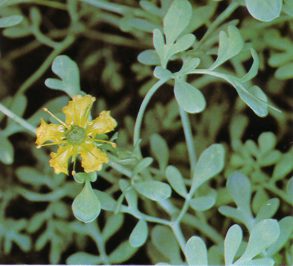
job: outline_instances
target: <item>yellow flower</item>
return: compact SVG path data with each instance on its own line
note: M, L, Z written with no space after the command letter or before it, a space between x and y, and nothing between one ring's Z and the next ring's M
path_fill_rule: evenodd
M77 157L81 157L81 164L85 172L91 172L100 170L103 164L109 161L107 154L101 149L103 144L111 144L114 148L116 145L112 142L100 139L99 138L99 134L105 134L114 130L118 123L111 116L109 111L102 111L96 119L92 120L90 118L90 113L95 97L88 95L83 96L77 95L72 98L68 105L63 108L63 112L65 115L65 122L62 121L46 109L43 109L57 120L61 124L48 124L42 119L39 127L37 128L36 133L37 137L36 142L37 147L39 148L43 146L58 145L57 152L52 152L50 155L51 158L49 162L51 167L53 167L56 173L63 173L68 174L68 165L71 157L74 164L74 168Z

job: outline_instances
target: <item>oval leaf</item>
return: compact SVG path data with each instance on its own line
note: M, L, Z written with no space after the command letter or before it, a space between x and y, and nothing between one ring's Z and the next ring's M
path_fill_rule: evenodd
M195 210L196 211L205 211L209 209L215 204L216 198L215 199L216 194L213 195L205 196L194 198L190 200L190 204L191 208Z
M251 185L247 177L239 172L235 172L229 177L228 178L227 184L227 188L233 199L239 208L246 210L249 210L250 208L251 189Z
M147 65L158 65L160 64L160 60L157 54L154 49L148 49L150 50L146 50L140 53L137 58L140 63Z
M160 167L160 169L164 169L166 166L168 162L169 158L169 151L168 146L164 138L157 134L153 134L151 137L150 141L151 147L151 151L154 156L158 162Z
M193 180L197 183L197 187L198 187L212 177L216 175L223 169L224 165L224 154L225 152L223 146L220 144L213 144L205 150L204 150L196 164L195 167Z
M112 264L118 264L128 260L130 258L131 258L136 251L137 249L131 246L128 241L124 241L110 254L109 258Z
M134 247L139 247L143 245L146 242L148 234L148 228L147 224L144 220L140 220L136 225L132 231L129 240L130 244Z
M176 99L179 105L185 112L192 113L197 113L201 112L205 109L206 105L206 102L204 97L202 93L196 88L184 81L175 80L174 92L175 96Z
M23 17L19 15L13 15L11 16L0 18L0 28L2 28L11 27L16 25L20 23L23 19Z
M232 265L233 263L233 261L241 243L243 237L241 227L238 225L234 225L230 227L226 235L224 243L225 265Z
M67 56L63 55L60 55L55 58L52 65L52 70L56 75L60 77L61 80L49 78L50 79L46 79L45 84L48 88L57 90L61 90L68 94L71 97L80 93L80 87L79 70L77 64Z
M177 240L175 239L174 235L171 230L167 227L165 226L158 225L156 226L155 226L151 233L151 239L152 243L160 253L170 260L171 263L177 265L182 265L182 262L180 256L180 251Z
M99 200L92 188L90 182L87 181L84 186L84 187L80 193L74 200L72 204L72 208L74 216L79 220L86 223L93 222L99 214L101 209L101 205Z
M99 264L104 262L103 261L100 257L84 252L77 252L71 255L66 259L66 263L70 265L77 265L75 264L83 265L87 264L88 265L95 265Z
M171 189L169 185L159 181L145 181L141 182L138 182L134 184L134 188L141 194L146 197L154 201L159 201L164 200L170 197L171 195Z
M169 183L174 190L175 191L181 196L184 197L187 195L187 191L186 187L184 183L184 180L181 174L177 168L173 166L168 166L166 169L166 176Z
M187 241L185 249L185 254L188 265L193 266L204 266L208 265L207 252L206 246L203 240L199 237L193 236Z
M282 7L282 0L245 0L245 3L248 10L251 15L258 20L262 21L267 22L271 21L276 18L279 17Z
M163 21L163 26L164 32L166 36L166 40L167 44L169 44L173 43L188 25L191 19L192 13L192 7L190 3L186 0L181 0L179 1L173 1L166 14Z
M8 165L12 164L14 160L14 150L13 146L9 140L5 137L0 135L0 161L5 164Z
M249 261L257 255L264 251L267 247L271 246L278 238L280 233L280 230L279 225L277 221L272 219L267 219L261 221L254 226L251 231L247 247L244 253L237 262L239 264Z

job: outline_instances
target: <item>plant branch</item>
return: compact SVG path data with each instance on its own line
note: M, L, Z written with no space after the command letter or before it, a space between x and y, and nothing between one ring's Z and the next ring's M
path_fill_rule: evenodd
M146 108L150 101L152 97L156 92L167 80L165 79L160 79L162 80L158 80L147 93L143 100L143 101L139 109L139 111L135 122L133 140L133 144L134 146L137 145L140 139L140 134L142 123L143 118ZM139 149L139 153L141 153L140 148Z
M183 129L186 141L187 148L189 159L190 166L191 172L191 177L193 174L194 170L194 166L196 162L196 153L194 145L190 123L188 115L180 106L179 108L180 118L181 118Z
M15 122L19 124L24 128L32 134L30 135L35 135L35 127L34 127L25 120L14 113L9 109L2 104L0 102L0 111L8 117L15 121Z

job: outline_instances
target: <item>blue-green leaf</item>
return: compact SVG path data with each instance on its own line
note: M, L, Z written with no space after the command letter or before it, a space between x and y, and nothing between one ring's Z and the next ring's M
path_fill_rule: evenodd
M180 172L176 167L172 166L168 166L166 169L166 176L169 183L174 190L175 191L181 196L184 197L187 195L187 191L186 187L184 183L184 179Z
M175 54L186 50L192 46L195 41L196 38L195 37L193 34L187 34L185 35L184 35L177 40L168 51L169 56L171 56Z
M14 150L13 146L9 140L5 137L1 135L0 136L0 161L5 164L8 165L12 164L14 160Z
M174 235L171 230L167 227L165 226L164 226L159 225L155 226L151 233L151 240L154 245L159 252L167 258L169 259L172 264L182 264L180 256L180 251L177 240L175 239Z
M225 265L232 265L236 254L242 241L242 236L243 238L241 227L237 224L230 227L226 235L224 243L224 249Z
M266 202L263 205L258 212L256 216L256 221L261 221L261 220L270 218L274 216L274 215L277 211L279 207L280 202L278 198L275 198L271 199Z
M172 72L169 71L169 70L159 66L157 66L156 68L155 66L154 72L154 76L159 79L166 80L168 80L172 78Z
M293 170L293 163L292 165L293 157L293 153L291 152L288 153L283 155L279 161L276 165L273 172L273 179L275 180L279 180L283 178Z
M258 55L254 49L252 47L250 50L253 60L253 62L247 74L245 75L241 78L241 82L245 83L252 79L257 75L259 67L259 59Z
M159 29L155 29L153 32L153 43L155 50L160 58L161 58L161 61L164 56L164 38L160 30Z
M293 67L293 63L291 62L289 63L284 65L277 69L277 71L275 73L275 77L280 80L288 80L293 78L293 70L292 72Z
M102 264L103 262L103 260L98 256L94 255L84 252L76 252L68 257L66 260L66 264L73 265L77 265L75 264L82 265L95 265Z
M132 231L129 238L129 243L130 241L131 246L135 247L139 247L143 245L146 242L148 234L148 227L147 223L143 220L140 220L136 225Z
M284 2L283 11L290 16L293 17L293 1L291 0L284 0Z
M138 61L143 64L148 65L158 65L160 64L160 60L157 53L153 49L149 49L142 52L138 55Z
M188 58L183 58L183 63L182 67L179 72L181 74L187 74L196 68L197 68L200 63L200 59L198 58L186 57Z
M293 196L292 198L293 192L293 177L292 177L288 180L286 188L286 191L288 195L291 199L291 203L293 204Z
M293 230L293 217L291 216L287 216L279 221L280 231L280 235L276 242L271 245L268 249L267 253L271 255L277 254L287 242L290 237L292 236Z
M220 144L213 144L205 150L203 152L200 156L200 157L195 166L193 180L193 182L196 182L197 187L198 187L212 177L216 175L223 169L224 165L224 156L225 152L223 146Z
M72 97L80 93L80 87L79 70L77 64L67 56L63 55L60 55L55 58L52 65L52 70L56 75L60 77L61 80L50 78L45 80L45 85L49 88L57 90L61 90L68 94L68 95Z
M200 90L199 90L188 83L184 81L179 80L175 80L174 92L175 96L176 99L180 107L185 111L189 113L197 113L201 112L205 109L206 105L206 102L204 97Z
M222 206L219 208L219 212L223 215L240 221L242 220L242 216L239 210L235 208L228 206Z
M97 190L93 190L100 201L101 205L101 208L104 210L110 211L114 211L116 207L116 201L109 195L111 194L101 191Z
M199 237L193 236L187 242L185 248L185 254L188 265L193 266L206 266L208 265L208 261L207 250L206 246L203 240Z
M221 31L219 35L219 41L218 56L215 62L211 65L209 69L213 70L231 58L237 55L242 49L244 44L243 40L239 31L236 27L232 25L228 27L228 33L224 32L226 31Z
M258 141L258 143L260 151L263 154L268 152L274 149L277 143L277 140L275 135L271 132L264 132L259 136Z
M234 81L235 88L240 98L252 109L255 114L261 117L264 117L268 115L268 108L267 97L263 91L257 86L253 86L247 89L240 82Z
M275 261L273 259L269 258L261 258L257 259L254 259L246 262L245 265L246 266L271 266L275 265Z
M245 0L245 3L248 10L251 15L255 18L261 21L267 22L271 21L280 16L281 11L282 7L282 0Z
M99 200L97 196L93 190L89 181L86 181L84 187L74 200L72 204L72 208L74 216L79 220L83 222L87 223L91 222L96 219L99 214L101 210L101 205Z
M82 172L81 172L74 174L74 180L78 183L83 183L87 181L91 182L95 182L97 179L97 173L95 172L88 173Z
M140 161L139 162L135 167L133 171L133 175L135 175L141 172L147 168L152 164L153 160L153 158L151 157L148 157L144 158Z
M179 1L173 1L166 14L163 21L163 27L166 38L167 45L173 43L184 30L188 25L191 19L192 13L192 7L190 3L186 0L181 0Z
M165 183L158 181L144 181L140 182L134 183L134 187L139 193L148 198L155 201L159 201L164 200L170 197L171 195L171 189L169 185Z
M250 209L251 189L251 185L247 177L239 172L235 172L229 177L228 178L227 184L227 188L233 199L237 205L240 209L248 211Z
M151 149L151 151L153 155L159 163L160 169L164 169L167 165L169 158L169 151L167 143L164 138L157 134L153 134L150 139Z
M126 180L122 179L120 180L119 181L119 186L121 190L125 196L125 197L130 208L137 210L138 198L137 193L134 189L133 186Z
M190 200L190 207L196 211L205 211L209 209L215 204L216 199L216 195L215 193L210 195L205 196L197 197Z
M265 219L256 224L252 229L250 235L248 243L245 251L242 256L238 259L236 263L238 264L245 263L249 261L257 255L264 251L267 247L271 246L278 238L280 234L280 230L279 225L277 221L272 219Z
M11 16L0 18L0 28L2 28L11 27L16 25L20 23L23 19L23 17L19 15L13 15Z
M106 223L104 227L102 232L102 236L105 242L119 230L123 224L124 218L123 214L119 213L115 215L111 214L111 215L108 219L107 217Z
M127 260L132 257L135 252L136 252L137 248L132 247L129 243L128 241L124 241L109 255L109 259L112 264L119 264Z

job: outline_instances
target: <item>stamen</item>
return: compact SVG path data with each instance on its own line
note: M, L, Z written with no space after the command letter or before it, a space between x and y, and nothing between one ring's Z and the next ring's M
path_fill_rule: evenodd
M109 144L114 148L118 147L117 146L116 143L109 141L97 139L94 139L95 142L100 142L104 143Z
M75 155L72 159L73 163L73 169L71 173L72 173L72 175L73 177L76 173L75 169L76 171L76 159L77 159Z
M61 124L65 127L68 128L68 126L61 120L55 115L46 108L44 108L42 109L50 115Z
M38 149L42 147L48 146L59 145L64 143L64 141L60 141L62 142L55 142L49 143L38 145L37 146Z

